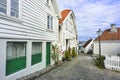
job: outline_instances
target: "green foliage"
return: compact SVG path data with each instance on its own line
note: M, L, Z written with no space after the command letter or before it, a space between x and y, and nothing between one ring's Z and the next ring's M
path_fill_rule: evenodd
M88 54L93 54L93 50L90 49L87 53Z
M83 49L81 52L82 53L84 53Z
M97 57L97 59L95 61L96 66L98 66L99 68L106 68L104 67L104 60L105 60L105 56L101 56L101 59L100 59L100 57ZM101 60L101 61L100 61ZM101 63L100 63L101 62Z
M73 47L72 50L72 57L76 57L77 55L76 50L75 52L75 47Z
M120 57L120 53L116 53L118 54L116 55Z
M72 60L71 55L71 50L69 46L68 51L65 51L65 56L66 60L71 61Z
M53 60L54 60L56 65L58 62L59 54L58 50L58 46L56 45L52 45L52 49L53 51L51 55Z

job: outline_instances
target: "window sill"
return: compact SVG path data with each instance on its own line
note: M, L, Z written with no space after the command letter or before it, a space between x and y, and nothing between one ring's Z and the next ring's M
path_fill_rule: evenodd
M46 29L46 31L54 33L54 31L49 29Z
M22 20L19 19L11 16L7 16L6 14L1 14L0 12L0 18L3 19L14 22L18 23L22 23Z

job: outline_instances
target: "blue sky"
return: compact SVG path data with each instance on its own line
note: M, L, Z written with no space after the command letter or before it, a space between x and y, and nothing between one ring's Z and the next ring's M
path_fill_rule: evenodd
M79 41L85 41L89 39L90 37L92 38L96 38L97 36L96 32L100 27L103 32L106 29L110 28L111 23L112 24L116 24L116 27L120 27L120 0L57 0L59 7L60 10L67 9L69 9L73 10L76 16L76 20L78 35Z

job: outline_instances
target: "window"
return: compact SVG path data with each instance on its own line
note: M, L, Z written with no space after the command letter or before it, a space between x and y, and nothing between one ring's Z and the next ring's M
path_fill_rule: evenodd
M18 17L19 15L19 0L0 0L0 12L8 15L9 16ZM7 5L7 3L9 4L11 5Z
M48 5L49 4L49 0L47 0Z
M63 44L65 44L65 34L63 34Z
M69 20L66 20L66 30L69 30Z
M7 5L7 0L0 0L0 12L5 13L6 15Z
M49 16L48 14L47 19L47 28L51 30L53 30L53 20L52 16Z
M8 42L7 45L7 61L9 59L22 57L26 55L26 46L25 42Z
M11 16L18 17L19 9L19 4L18 0L11 0Z
M68 20L66 20L66 30L68 30L68 22L67 24Z
M47 5L50 6L50 0L47 0Z
M25 68L26 66L26 42L7 42L7 49L6 56L7 54L6 59L7 59L6 62L6 75L8 75L16 72Z
M72 28L73 26L71 22L70 23L70 31L72 32L73 29Z
M33 42L32 45L32 64L31 62L32 65L37 63L41 62L42 58L42 43L40 42Z

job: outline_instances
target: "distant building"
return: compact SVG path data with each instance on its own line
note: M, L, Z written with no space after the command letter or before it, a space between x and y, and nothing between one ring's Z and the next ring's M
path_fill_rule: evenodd
M90 50L93 50L93 42L94 40L93 39L89 39L83 46L83 50L85 54L86 53Z
M115 55L119 53L120 53L120 28L116 28L116 25L115 24L111 24L111 29L106 29L102 34L100 37L101 43L101 54L104 55ZM94 54L99 54L99 38L97 37L94 42Z
M79 41L78 48L80 54L83 50L83 45L87 42L85 41Z

